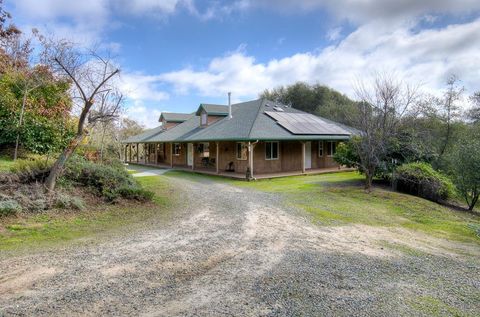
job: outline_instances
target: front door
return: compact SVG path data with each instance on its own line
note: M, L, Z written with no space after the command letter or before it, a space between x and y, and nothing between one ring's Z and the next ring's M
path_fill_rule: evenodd
M188 143L187 148L187 164L188 166L192 166L193 164L193 143Z
M312 159L311 150L311 142L306 142L305 145L305 169L311 169L311 157Z

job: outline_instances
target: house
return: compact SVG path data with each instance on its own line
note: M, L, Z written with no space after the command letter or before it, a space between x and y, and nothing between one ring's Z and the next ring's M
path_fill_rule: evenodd
M358 132L355 129L266 99L260 99L230 105L200 104L196 112L191 114L173 113L162 113L159 120L160 126L124 140L124 154L126 162L154 165L184 169L235 177L248 178L298 174L320 171L340 167L333 159L338 142L345 141Z

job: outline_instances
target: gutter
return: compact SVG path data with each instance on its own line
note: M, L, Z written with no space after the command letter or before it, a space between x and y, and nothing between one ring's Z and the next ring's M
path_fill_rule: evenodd
M329 140L349 140L352 136L348 135L344 135L332 136L325 135L320 137L316 136L307 138L262 138L255 139L237 138L226 138L204 139L196 139L192 140L186 139L165 140L153 141L147 141L121 142L124 143L169 143L173 142L178 143L201 142L229 141L236 142L250 142L254 141L258 142L263 141L306 141Z

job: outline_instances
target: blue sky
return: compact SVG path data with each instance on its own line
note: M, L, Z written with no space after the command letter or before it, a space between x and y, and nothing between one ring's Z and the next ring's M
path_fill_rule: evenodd
M68 38L86 46L101 45L114 53L122 71L121 86L128 98L126 115L140 121L148 127L154 126L161 111L192 112L202 102L225 103L227 92L232 90L234 102L256 98L261 91L300 80L308 82L325 84L353 97L355 83L370 76L375 72L391 72L413 83L421 84L424 91L439 95L448 76L455 74L461 79L468 92L479 89L480 67L480 1L466 0L447 1L443 0L364 0L360 1L350 0L242 0L220 1L173 0L85 0L79 1L57 0L7 0L6 5L18 25L25 30L35 27L45 33Z

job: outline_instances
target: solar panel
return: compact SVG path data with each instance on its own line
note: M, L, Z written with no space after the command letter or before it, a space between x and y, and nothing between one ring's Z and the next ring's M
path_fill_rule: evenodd
M265 115L266 114L276 121L280 125L289 131L294 134L301 134L305 135L316 134L330 134L351 135L348 131L339 126L332 123L326 121L318 117L311 114L301 113L281 112L265 111Z

